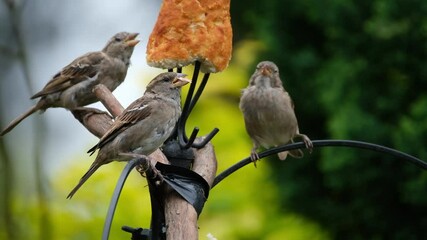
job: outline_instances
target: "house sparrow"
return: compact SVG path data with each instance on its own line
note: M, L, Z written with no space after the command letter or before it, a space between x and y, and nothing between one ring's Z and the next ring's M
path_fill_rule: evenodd
M110 91L114 91L124 80L130 63L130 58L133 52L134 48L139 42L136 38L139 33L133 33L121 32L116 34L110 39L105 47L100 51L88 53L76 59L65 67L52 78L41 91L32 96L31 99L40 98L38 102L26 112L11 122L0 134L2 136L11 130L24 119L33 113L39 110L43 111L52 107L61 107L71 109L87 105L99 101L92 92L92 88L98 84L104 84Z
M245 123L246 129L253 142L253 147L251 151L251 159L254 163L259 157L256 151L261 145L266 148L291 143L295 137L301 137L307 148L311 150L313 146L311 140L305 135L299 133L297 119L294 112L294 105L288 93L284 88L281 81L278 68L273 62L267 61L263 61L258 64L256 69L249 82L249 86L243 90L239 106L243 114ZM293 157L298 158L303 157L303 152L299 149L281 152L278 155L281 160L285 160L288 153Z
M185 78L186 74L169 72L160 74L149 83L143 96L132 103L119 115L111 127L100 140L97 144L87 152L92 154L99 148L98 155L93 163L77 185L66 198L70 199L88 178L102 165L115 161L126 161L130 160L132 154L126 153L149 155L162 145L172 133L177 122L181 114L180 91L181 87L191 81Z

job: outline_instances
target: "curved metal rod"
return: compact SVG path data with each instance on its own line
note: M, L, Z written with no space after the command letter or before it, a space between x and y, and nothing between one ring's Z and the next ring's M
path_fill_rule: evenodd
M191 144L187 144L188 142L188 137L187 137L185 129L186 121L189 115L189 109L192 97L197 83L198 75L200 70L200 66L201 66L200 62L196 62L195 64L195 68L193 74L191 83L183 107L181 116L178 122L177 132L178 136L178 141L181 147L184 148L188 145L187 149L188 148L192 145ZM192 134L193 135L195 131L195 129L194 128Z
M112 222L114 214L119 198L121 191L128 176L133 168L138 164L139 160L140 159L133 159L127 163L120 176L118 180L114 191L111 199L107 215L104 224L103 232L102 237L103 240L108 240L110 232Z
M196 93L192 99L189 106L189 114L193 109L194 107L201 95L209 79L210 74L209 73L205 73L207 74L204 74L202 81L200 84L199 88L197 89Z
M190 87L187 94L186 99L184 103L183 109L183 116L187 116L185 117L187 118L190 112L189 111L190 106L196 86L198 80L198 76L200 71L201 63L197 61L195 64L194 70L191 82ZM187 114L184 115L184 112L185 113ZM185 125L185 120L184 123Z
M198 149L202 148L216 135L219 131L219 129L218 128L214 128L206 137L204 137L202 141L198 143L193 143L192 145L193 147Z
M177 73L182 73L182 68L180 67L178 68L177 69ZM168 69L168 72L174 72L174 70L172 69Z
M397 150L383 146L375 144L360 141L346 140L314 140L312 142L314 147L326 147L330 146L341 147L348 147L365 149L383 153L396 157L409 162L427 171L427 163L413 156ZM293 144L283 145L278 147L272 148L260 153L259 154L260 159L283 151L297 149L304 149L306 145L302 142L292 143ZM230 175L234 172L246 165L252 163L250 157L249 157L242 160L224 171L217 176L214 181L212 188L224 179Z
M180 146L183 147L185 149L187 149L191 147L193 145L199 131L199 128L195 127L193 130L192 134L191 134L189 139L186 142L184 146Z
M210 75L209 73L205 74L200 85L195 94L194 93L200 71L201 63L198 61L196 61L191 83L187 95L183 108L180 120L179 120L177 129L178 141L181 147L185 149L192 147L197 148L201 148L205 146L216 134L220 130L216 128L208 134L206 138L201 142L196 144L194 141L196 138L199 130L198 128L194 128L189 138L187 137L185 129L187 120L191 112L196 104L202 93L206 85ZM176 71L180 72L183 70L179 67Z

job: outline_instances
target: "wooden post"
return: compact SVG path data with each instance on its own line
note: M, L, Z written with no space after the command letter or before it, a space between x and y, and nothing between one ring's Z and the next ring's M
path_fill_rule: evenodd
M167 231L166 232L166 239L183 240L193 240L198 239L197 213L195 209L175 191L168 186L165 192L165 215ZM217 167L217 163L213 147L211 143L207 143L202 149L193 149L195 157L192 170L202 176L208 183L211 187L215 176Z
M166 227L166 239L181 240L189 240L198 239L197 213L195 209L175 191L163 183L164 188L163 193ZM72 110L73 115L93 134L99 138L109 129L113 122L113 118L107 113L93 108L82 107ZM217 168L217 162L212 144L208 143L202 149L193 149L195 158L193 165L193 170L205 179L211 188L215 177ZM94 92L111 114L115 117L121 113L124 109L111 92L105 86L99 85L95 87ZM158 149L148 156L153 167L158 161L169 165L170 163L161 151ZM204 137L199 137L195 141L201 141Z

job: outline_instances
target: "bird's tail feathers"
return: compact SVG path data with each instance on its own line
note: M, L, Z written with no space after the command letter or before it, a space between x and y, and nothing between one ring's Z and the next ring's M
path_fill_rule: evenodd
M24 113L15 119L11 122L10 122L8 126L7 126L0 132L0 136L2 136L9 132L17 125L26 118L35 112L44 108L44 101L42 100L40 100L37 104L33 106Z
M285 151L278 153L278 156L280 160L285 160L287 158L288 154L292 157L297 158L302 158L304 156L303 152L299 149L294 149L296 150Z
M282 151L284 152L279 152L278 155L279 159L283 161L284 160L287 158L288 152L289 151Z
M289 151L289 155L295 158L302 158L304 155L303 151L300 149L294 149L296 150L291 150Z
M67 199L71 199L73 196L79 189L93 174L101 165L102 164L98 164L96 160L95 161L91 166L89 169L83 176L80 180L79 182L73 189L69 194L67 197Z

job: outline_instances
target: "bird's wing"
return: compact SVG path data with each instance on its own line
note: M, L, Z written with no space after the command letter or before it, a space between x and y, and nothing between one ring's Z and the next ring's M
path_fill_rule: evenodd
M142 97L134 102L125 109L122 114L118 116L110 130L105 133L101 138L98 144L91 148L88 152L92 154L98 149L102 147L106 144L114 139L119 134L128 128L129 126L134 124L147 118L151 113L153 108L151 103L151 99Z
M105 57L105 54L101 52L91 52L80 57L76 59L71 63L65 67L52 78L41 91L37 93L30 98L32 99L48 95L56 92L60 92L78 83L83 81L94 77L98 74L99 68L98 66Z

